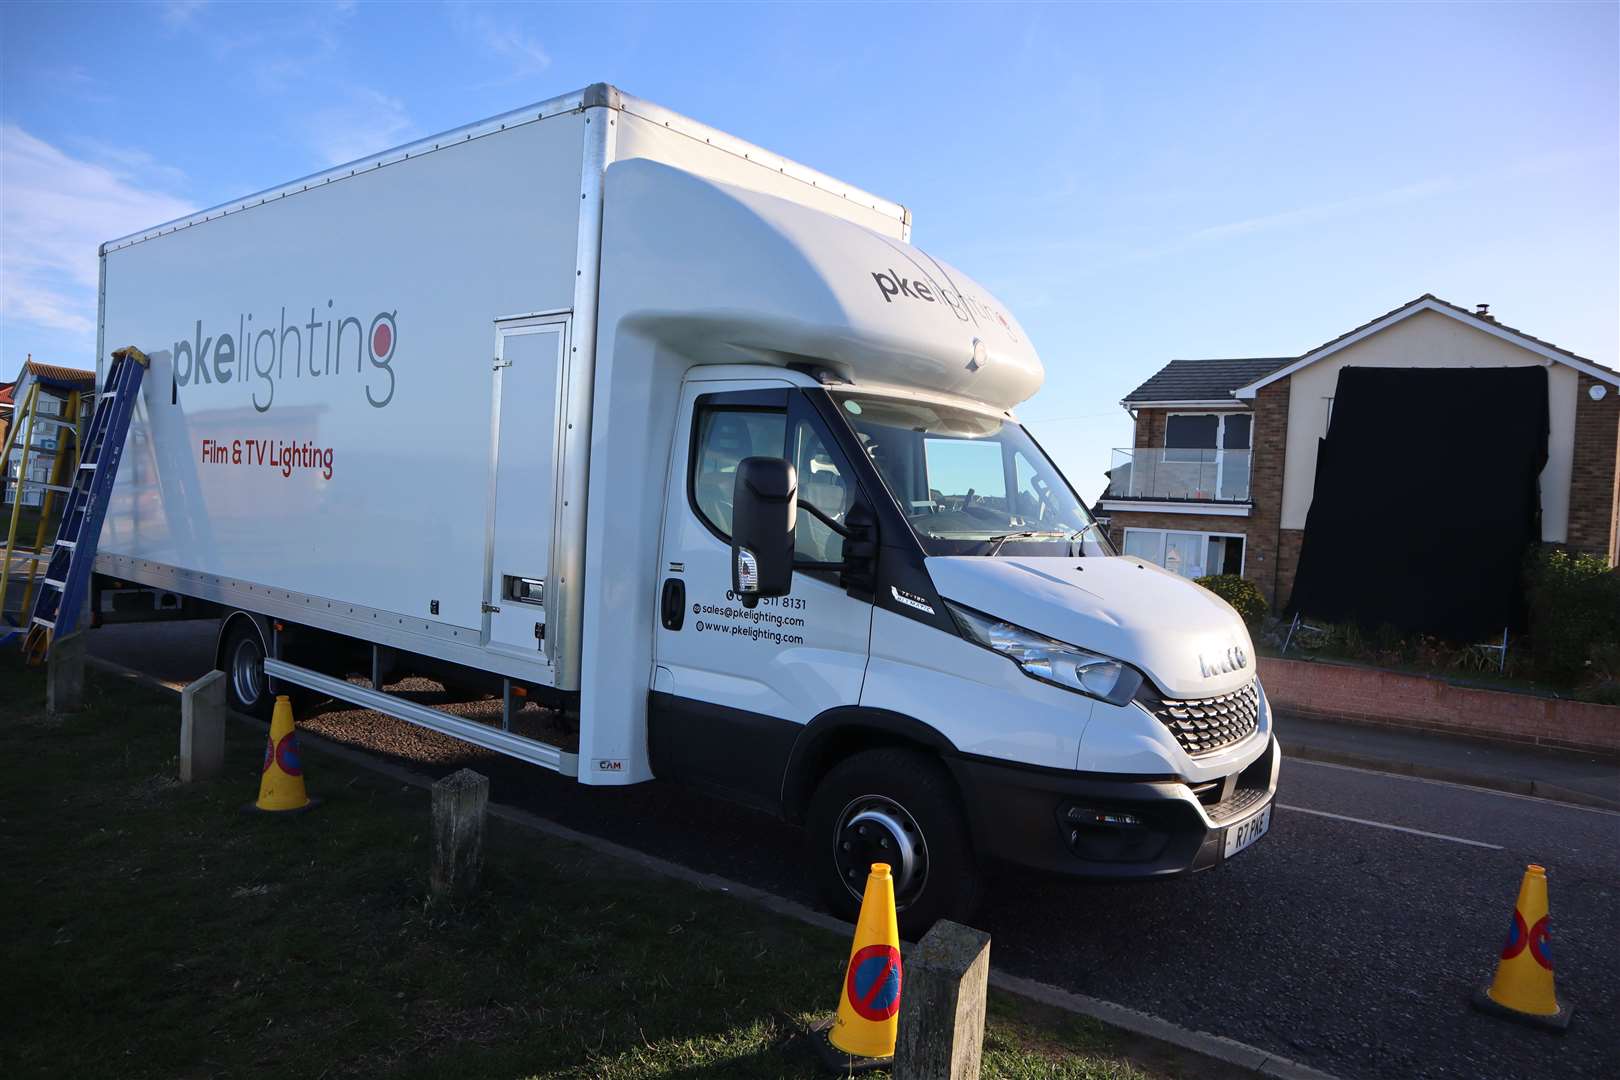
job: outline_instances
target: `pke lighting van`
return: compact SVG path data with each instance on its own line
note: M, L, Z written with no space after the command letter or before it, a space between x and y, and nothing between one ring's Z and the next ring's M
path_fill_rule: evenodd
M264 715L279 685L362 705L599 786L669 778L764 808L805 826L810 871L835 910L854 912L869 863L888 861L909 931L972 908L986 869L1000 862L1085 878L1164 877L1221 864L1266 832L1280 756L1244 623L1216 596L1152 565L1116 554L1074 490L1011 412L1041 386L1043 366L1016 317L964 272L910 244L908 211L601 83L104 244L98 353L135 344L153 357L96 559L99 611L108 619L150 600L223 615L217 658L235 708ZM427 708L383 689L412 673L499 696L483 719Z

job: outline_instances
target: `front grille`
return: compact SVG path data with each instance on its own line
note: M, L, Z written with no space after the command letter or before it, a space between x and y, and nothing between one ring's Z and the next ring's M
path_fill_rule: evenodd
M1226 695L1195 699L1166 699L1142 694L1138 700L1173 733L1184 750L1195 756L1213 752L1243 739L1257 728L1259 708L1259 692L1256 683L1252 681L1244 687Z

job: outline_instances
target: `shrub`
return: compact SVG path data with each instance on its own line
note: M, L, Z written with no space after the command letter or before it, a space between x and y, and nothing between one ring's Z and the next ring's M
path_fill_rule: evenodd
M1198 578L1195 583L1206 588L1224 600L1237 611L1247 624L1257 624L1268 612L1268 604L1257 586L1250 580L1235 574L1223 574Z
M1592 675L1592 660L1606 648L1620 642L1620 574L1611 572L1603 558L1546 548L1532 557L1528 572L1527 590L1532 652L1538 676L1563 685L1573 685Z

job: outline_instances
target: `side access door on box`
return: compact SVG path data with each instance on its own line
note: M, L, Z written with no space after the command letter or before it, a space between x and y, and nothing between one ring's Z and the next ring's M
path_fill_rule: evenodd
M841 524L859 494L852 470L802 391L779 382L687 382L683 387L672 454L660 560L661 587L653 685L648 711L648 745L653 773L773 810L780 807L782 781L792 747L804 725L829 708L858 704L868 655L872 614L870 602L846 594L835 571L796 570L789 596L763 599L750 609L731 593L730 534L737 463L748 456L785 457L799 472L796 560L834 564L842 559L844 538L802 508L807 501Z
M555 518L559 388L569 326L567 316L546 316L497 322L491 427L492 448L483 607L485 644L491 649L551 661L545 633L545 583L550 571Z

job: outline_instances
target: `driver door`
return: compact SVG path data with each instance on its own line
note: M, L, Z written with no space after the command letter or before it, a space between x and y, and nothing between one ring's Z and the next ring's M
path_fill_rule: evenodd
M796 570L789 596L761 599L750 609L731 593L730 539L732 492L737 464L747 456L785 457L798 467L800 509L795 537L797 560L831 564L842 560L843 537L801 508L807 500L841 523L857 492L851 471L799 390L778 382L690 382L684 387L668 485L660 567L662 581L648 726L649 750L655 775L709 788L772 809L778 807L787 759L802 726L827 709L858 703L867 659L872 612L870 602L850 597L838 584L836 571Z

